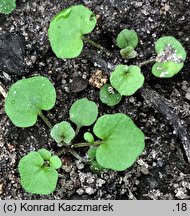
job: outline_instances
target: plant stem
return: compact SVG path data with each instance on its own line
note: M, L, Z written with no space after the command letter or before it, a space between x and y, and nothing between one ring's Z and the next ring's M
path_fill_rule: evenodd
M150 63L153 63L157 60L155 59L151 59L147 60L141 63L139 63L139 67L141 67Z
M98 142L90 143L85 142L83 143L77 143L72 145L71 147L74 148L78 148L92 146L97 146L101 144L103 142L100 141L96 141Z
M112 54L110 51L103 47L99 44L98 44L92 40L87 37L83 36L82 35L82 39L86 42L99 49L105 52L106 53Z
M40 112L39 115L41 118L49 128L50 129L54 128L53 127L50 121L44 116L42 112Z

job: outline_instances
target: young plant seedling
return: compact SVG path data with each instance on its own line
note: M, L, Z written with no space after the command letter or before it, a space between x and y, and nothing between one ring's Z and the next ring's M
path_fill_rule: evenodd
M75 137L75 132L71 125L69 125L71 124L65 121L62 122L57 124L51 129L51 133L50 133L52 138L57 142L58 146L62 146L64 144L62 143L66 144L70 144L71 140Z
M64 121L52 127L50 122L46 118L45 116L41 116L41 110L43 109L48 110L54 106L56 96L54 87L47 78L39 76L21 80L12 85L8 93L5 104L6 112L15 125L22 127L28 127L34 125L37 119L37 116L40 115L44 121L51 129L50 134L58 144L58 146L62 146L79 159L81 158L74 150L74 148L89 147L88 155L90 159L91 166L94 170L111 169L120 171L126 169L132 165L144 149L144 136L141 130L137 128L131 119L124 114L119 113L115 114L104 115L97 119L98 113L98 109L96 104L85 97L74 102L69 111L70 119L77 127L75 132L69 122ZM27 192L38 194L48 194L54 191L57 183L58 175L56 169L61 168L61 161L55 154L53 157L47 149L41 149L36 152L32 152L22 158L19 163L19 171L21 178L21 184ZM81 127L85 126L89 126L95 123L92 132L101 140L95 141L94 137L89 131L84 134L85 143L74 143L75 139L78 134ZM58 153L59 157L62 154Z
M74 103L71 107L69 112L70 116L70 120L77 125L77 128L75 132L70 123L69 123L65 121L62 122L53 126L51 130L51 136L57 143L59 147L67 145L71 145L71 141L76 137L79 132L81 127L85 126L89 126L93 124L96 120L98 115L98 109L96 104L86 98L85 98L75 101ZM86 133L85 137L88 137L92 142L92 137L90 137L89 133Z
M101 102L109 106L114 106L116 105L121 101L122 97L110 84L106 84L101 88L100 93L100 98Z
M156 41L155 46L156 54L157 52L156 62L153 66L152 68L152 72L156 77L165 78L169 78L174 76L175 75L183 68L185 59L186 59L186 52L180 42L173 37L169 36L165 36L167 37L162 37L158 40Z
M83 48L83 40L86 40L85 39L84 35L90 33L94 28L96 24L96 17L93 12L89 10L89 9L82 5L76 5L68 8L62 11L55 16L51 22L49 27L48 34L52 49L58 58L74 58L80 55L81 52Z
M56 93L54 87L51 83L46 77L39 76L17 81L16 83L12 85L9 91L5 101L5 111L6 113L14 124L18 127L28 127L32 126L36 123L38 115L43 118L44 117L41 111L44 110L49 110L53 108L55 104L56 98Z
M22 158L21 159L18 166L19 171L21 180L21 184L22 186L27 192L37 194L48 194L52 193L55 189L57 184L58 176L58 172L55 170L60 168L62 164L61 160L56 156L52 156L50 152L45 149L41 149L36 152L31 152L27 155Z
M16 7L16 0L0 0L0 13L5 14L6 14L6 15L11 13Z
M115 114L110 114L104 115L98 119L94 126L93 131L96 136L101 139L100 144L96 151L96 159L98 163L103 167L109 169L120 171L124 170L132 166L136 159L141 154L143 150L145 145L144 140L144 136L143 132L139 129L127 115L120 113Z
M137 52L134 49L137 47L138 43L138 38L137 34L134 30L124 29L118 34L116 41L117 42L117 46L121 49L120 52L121 56L124 58L131 59L136 57L137 56Z
M122 95L129 96L133 95L136 91L142 87L144 82L144 77L141 71L140 67L136 66L118 65L112 73L110 77L110 82L113 87Z

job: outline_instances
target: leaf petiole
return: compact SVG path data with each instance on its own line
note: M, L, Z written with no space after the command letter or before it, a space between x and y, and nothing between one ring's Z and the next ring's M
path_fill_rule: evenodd
M53 127L50 121L46 118L42 112L40 112L39 115L41 118L50 129L54 128Z

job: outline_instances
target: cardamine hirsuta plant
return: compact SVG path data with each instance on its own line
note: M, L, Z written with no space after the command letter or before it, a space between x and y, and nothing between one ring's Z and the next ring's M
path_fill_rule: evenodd
M39 116L50 129L50 135L54 140L60 150L58 153L53 153L48 150L43 148L29 153L20 160L18 167L23 188L28 192L38 194L50 194L55 190L58 178L58 170L62 165L61 156L67 151L77 158L88 163L96 170L111 169L117 171L122 171L132 166L141 154L145 146L145 137L143 133L135 124L130 117L123 113L107 114L98 117L99 113L96 103L85 98L82 98L74 102L69 111L69 121L64 120L53 125L44 114L44 111L49 111L55 106L56 98L56 91L53 85L46 77L40 76L36 76L20 80L11 86L5 100L5 111L8 116L15 126L23 128L30 127L36 124ZM156 57L137 65L123 64L116 65L109 78L109 83L107 83L100 89L100 100L109 106L113 106L119 103L123 96L128 96L132 95L143 86L145 78L141 71L141 66L150 63L154 63L152 67L152 74L160 78L170 78L177 74L183 67L186 57L186 53L183 47L179 41L173 37L169 36L164 36L157 40L155 44ZM96 25L96 18L95 14L83 5L75 5L61 11L51 21L48 31L49 40L53 51L57 57L62 59L78 57L82 51L85 42L90 44L106 52L110 52L87 37L86 35L92 32ZM117 36L116 43L120 50L121 58L129 60L135 58L138 54L135 49L138 45L139 40L137 34L134 30L124 29ZM84 147L87 147L87 159L82 158L75 149ZM78 136L83 126L87 129L82 138ZM3 11L8 13L8 8ZM76 140L82 140L77 143Z

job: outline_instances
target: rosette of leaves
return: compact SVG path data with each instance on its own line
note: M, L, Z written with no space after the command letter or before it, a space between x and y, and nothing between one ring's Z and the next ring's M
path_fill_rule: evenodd
M24 79L18 81L10 87L8 94L5 101L5 111L6 113L14 124L18 127L28 127L32 126L36 123L38 115L41 115L41 111L44 110L49 110L53 108L55 104L56 98L56 94L55 89L51 82L45 77L39 76L38 76L30 78Z
M6 14L10 14L16 7L16 0L0 0L0 13Z
M81 52L83 48L83 35L90 33L94 28L96 24L96 17L93 12L89 10L89 9L82 5L75 5L63 10L54 17L50 24L50 26L48 30L48 34L52 49L58 58L74 58L80 55Z
M112 73L110 77L110 82L113 87L120 93L120 95L130 96L132 95L139 89L143 86L144 82L144 77L141 71L140 67L136 66L118 65Z
M138 44L138 38L137 34L134 30L124 29L118 34L116 41L117 45L121 50L120 51L121 56L128 59L135 58L137 56L137 52L135 50Z
M70 109L69 113L70 117L70 120L77 125L76 133L70 124L69 122L64 121L55 125L51 130L51 136L58 144L58 146L63 146L64 144L69 145L70 145L72 140L78 133L81 127L85 126L89 126L93 124L96 120L98 115L98 110L97 106L94 102L89 100L87 98L83 98L74 102ZM89 143L93 142L93 135L88 132L86 132L84 137L87 139Z
M101 139L100 144L97 148L95 153L98 164L105 168L120 171L124 170L133 165L137 158L142 152L145 146L144 139L144 135L142 131L134 124L130 117L126 115L121 113L111 114L104 115L98 119L94 126L93 130L95 135L100 139ZM91 152L91 156L92 154L94 152Z
M166 37L162 37L155 42L155 49L157 54L156 61L152 68L152 72L156 77L165 78L169 78L174 76L175 75L183 68L185 59L186 59L186 52L185 50L179 41L173 37L169 36L164 36Z
M56 155L52 156L50 152L45 149L41 149L36 152L31 152L27 155L22 158L19 162L18 169L20 174L21 182L22 187L28 192L30 193L39 194L48 194L52 193L55 189L57 184L58 176L58 172L55 170L60 168L62 164L61 160Z
M122 97L110 84L106 84L101 88L100 93L100 98L101 102L109 106L114 106L116 105L121 101Z

